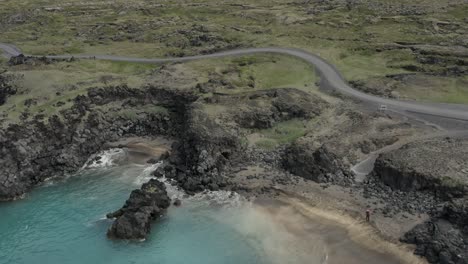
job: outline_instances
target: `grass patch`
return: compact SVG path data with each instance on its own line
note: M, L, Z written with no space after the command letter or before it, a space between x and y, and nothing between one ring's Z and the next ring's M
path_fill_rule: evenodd
M5 65L5 67L8 61L8 59L7 59L0 54L0 71L2 71L2 68L1 67Z
M254 87L257 89L280 88L291 87L306 90L311 88L309 87L315 87L315 80L316 82L314 67L298 59L284 56L279 59L277 55L273 60L254 63L242 68L241 75L241 79L247 78L253 75Z
M72 104L71 100L77 96L86 93L88 88L98 86L117 85L126 84L132 87L139 87L144 84L144 78L155 66L153 65L117 62L81 60L73 62L61 62L48 65L34 66L21 65L9 68L9 73L21 76L17 83L18 91L16 95L9 97L6 103L0 107L0 111L4 113L5 125L18 122L23 112L28 112L34 114L42 114L46 117L57 114L62 110L70 107ZM33 102L30 106L26 106L26 102L33 100Z
M394 65L396 60L399 64L408 60L405 58L397 59L403 55L398 51L396 52L390 51L383 53L361 54L358 52L353 52L340 59L336 60L337 67L343 72L346 79L349 80L355 80L391 74L396 74L405 73L408 71L394 67L388 67Z
M252 142L257 146L262 148L271 149L283 144L290 143L301 137L305 135L307 131L307 121L302 120L298 119L293 119L288 121L282 122L275 124L272 128L261 130L255 132L261 136Z
M433 102L455 103L462 104L468 104L468 77L460 78L429 76L421 76L420 79L409 82L397 90L402 97Z
M260 54L255 56L246 56L231 58L213 59L189 62L185 65L194 71L199 77L201 82L206 82L212 79L221 79L229 84L229 89L221 88L216 90L217 92L230 93L234 93L275 88L295 88L310 92L317 92L318 90L315 84L317 80L314 69L314 67L297 58L280 55L270 55Z
M257 141L256 141L255 145L260 148L270 150L274 149L279 146L279 143L276 141L272 139L268 139L268 138L266 139L261 139Z

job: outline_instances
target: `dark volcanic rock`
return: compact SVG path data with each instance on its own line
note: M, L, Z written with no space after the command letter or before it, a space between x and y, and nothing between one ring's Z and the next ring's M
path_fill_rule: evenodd
M447 201L442 207L435 208L428 212L432 215L431 220L417 226L405 234L401 241L417 245L415 254L424 256L432 263L463 264L468 263L468 198L466 197L468 180L467 157L468 143L467 139L443 138L435 139L425 140L408 144L399 149L380 155L375 164L374 176L388 186L392 193L408 192L408 196L424 192L431 193L433 197Z
M431 263L462 264L468 263L468 247L467 242L468 236L463 234L460 230L455 228L449 223L443 220L436 220L421 224L417 226L405 235L402 239L403 242L415 244L417 245L415 252L415 254L423 256Z
M205 109L203 105L197 102L185 107L184 118L185 122L180 135L181 141L173 147L171 155L167 161L155 174L158 178L163 175L176 181L188 194L205 190L216 190L226 188L229 184L229 180L225 174L231 165L240 163L249 159L245 144L241 144L241 135L235 124L227 125L233 119L240 127L249 128L266 128L277 122L289 120L293 118L308 118L318 115L326 102L297 89L284 88L286 89L271 89L263 91L256 91L237 94L216 94L212 97L204 99L206 104L228 105L230 109L236 109L233 113L229 110L221 117L221 121L216 118ZM263 159L273 163L272 157L264 157Z
M448 199L455 197L461 197L468 193L468 140L464 139L455 139L447 138L445 139L434 139L411 143L404 146L397 150L380 155L375 163L374 173L385 183L393 188L406 191L421 190L429 190L441 197Z
M225 103L237 104L241 103L246 105L235 109L234 119L241 127L263 129L272 127L277 122L285 121L294 118L310 118L319 115L321 111L327 104L324 100L297 89L291 88L284 88L280 89L272 89L264 91L258 91L252 92L239 96L231 96L217 99Z
M238 137L232 134L227 131L213 120L202 110L198 104L194 104L186 113L187 121L185 126L182 130L181 143L173 147L173 152L169 160L170 165L168 164L164 167L164 172L167 177L175 179L182 188L189 192L198 192L207 189L213 190L226 185L226 178L222 176L222 171L225 166L238 157L242 148Z
M401 240L407 243L416 244L415 254L424 256L432 263L464 264L468 263L468 198L458 199L445 205L436 215L433 219L417 226L403 236Z
M453 224L458 226L459 227L463 230L465 234L468 234L468 197L466 197L461 199L457 199L449 203L444 207L442 212L441 213L441 217L448 220L449 221Z
M173 206L181 206L182 203L180 199L176 199L173 204L175 205Z
M72 118L62 122L57 116L49 118L47 125L37 120L22 126L14 125L5 130L0 132L0 153L2 157L0 164L3 168L0 172L0 200L8 200L20 196L30 188L49 177L59 174L73 173L77 168L81 167L92 154L100 151L106 142L116 140L123 136L130 135L164 135L170 126L166 114L156 114L148 116L140 120L136 119L132 120L110 118L103 116L98 112L90 112L87 119L81 121L79 116L75 117L80 121ZM84 127L79 127L81 123Z
M238 113L235 118L236 122L242 127L247 128L253 128L262 129L271 128L275 122L274 113L270 109L266 109L258 107L259 108L253 108L247 109Z
M142 185L141 189L137 189L133 191L123 207L117 211L107 215L108 218L116 218L116 219L108 231L108 236L112 238L125 239L144 239L150 233L152 221L160 217L164 210L168 208L170 204L170 199L167 194L166 189L163 183L152 178L150 181Z
M16 94L17 90L16 87L13 86L13 81L12 83L13 76L8 75L0 74L0 105L3 105L6 101L9 96Z
M19 54L21 55L11 57L9 60L8 64L12 66L25 64L28 65L39 65L50 64L58 60L56 59L50 59L46 57L40 57L26 56L22 54Z
M287 149L284 157L283 164L286 170L287 170L294 174L320 183L331 182L343 185L347 185L353 182L353 175L347 170L338 157L334 154L324 145L317 149L310 145L302 142L295 142Z
M184 123L180 109L184 109L184 105L192 101L194 97L190 93L186 94L168 89L150 87L145 90L125 87L110 87L106 89L90 89L88 96L80 95L73 100L74 106L61 112L61 117L55 115L48 118L47 122L37 119L19 125L15 124L0 130L0 167L0 200L10 200L19 197L32 187L50 177L74 172L83 165L90 156L102 150L106 142L115 141L126 136L150 136L161 135L172 136L176 135ZM135 100L141 105L149 104L159 106L163 106L170 111L144 113L132 117L103 111L93 108L97 105L104 105L109 102ZM127 106L121 110L137 111L140 109Z
M374 175L370 175L362 184L364 198L376 198L380 200L385 201L387 205L382 210L385 216L392 216L400 212L406 212L413 214L430 213L436 209L437 205L442 203L441 198L437 197L430 191L414 191L410 192L394 189L382 182L379 178Z

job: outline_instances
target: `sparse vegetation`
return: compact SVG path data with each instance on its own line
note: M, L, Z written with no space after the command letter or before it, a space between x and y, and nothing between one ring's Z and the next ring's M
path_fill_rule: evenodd
M94 61L77 61L73 62L60 62L47 65L32 66L24 65L15 66L9 68L9 74L13 74L18 77L17 85L18 90L15 96L10 97L4 105L0 106L4 121L4 125L16 122L26 113L41 114L47 117L71 106L71 100L78 95L86 93L88 88L95 86L106 86L122 84L126 84L133 87L139 87L144 84L144 77L156 67L154 65L136 64L116 62Z
M445 176L440 179L442 187L455 189L456 188L463 190L464 187L467 186L466 180L465 182L462 182L462 180L446 176Z
M143 117L148 114L159 113L167 113L167 109L163 107L159 106L151 105L144 105L146 106L141 106L134 108L122 108L116 109L113 111L109 111L108 113L113 116L120 117L124 119L132 120L136 120L140 117Z
M440 102L464 104L468 104L468 77L460 78L439 77L433 76L424 76L425 79L418 82L406 83L399 89L396 91L404 97L412 99L418 98L422 100L436 102Z
M82 166L91 155L104 148L106 142L126 139L136 137L167 137L172 149L164 153L164 164L150 175L167 177L190 195L205 190L226 190L254 195L248 197L275 197L279 189L307 197L356 198L345 205L339 202L339 210L353 213L372 208L372 222L384 235L399 234L423 220L422 215L440 215L438 197L432 197L431 191L455 189L450 198L466 195L468 141L449 137L438 129L437 112L443 113L442 117L459 117L461 111L422 111L430 107L410 107L406 104L389 103L390 111L377 111L378 100L352 100L319 91L314 67L296 58L274 54L258 54L246 56L199 60L181 63L147 64L93 60L53 60L49 57L16 56L9 62L0 58L0 133L3 172L0 176L0 199L15 199L49 177L71 173ZM350 84L367 93L384 97L468 104L468 3L464 0L371 0L303 0L159 1L129 0L92 1L88 0L0 0L0 41L16 45L27 54L46 55L78 53L135 57L177 57L250 47L276 47L297 48L317 54L336 66ZM434 244L434 251L423 241L424 254L430 257L464 259L467 239L452 236L449 218L444 220L444 228L437 228L432 219L428 229L436 239L423 233L422 239ZM430 115L430 125L405 116L406 112L420 116ZM14 85L1 80L2 75L14 77ZM330 85L338 89L343 85L330 78ZM308 179L320 184L325 189L318 194L319 185L310 185ZM374 156L378 156L372 173L368 173ZM466 209L453 219L465 219ZM429 139L443 133L443 138ZM150 215L163 212L157 208ZM413 141L423 136L425 141Z
M47 117L71 106L71 100L78 95L86 93L88 88L99 86L126 85L137 88L147 84L165 86L175 89L194 89L197 85L210 86L208 95L214 92L235 93L281 87L289 87L296 88L311 92L318 92L315 85L315 74L313 68L300 60L285 56L273 55L262 55L258 56L203 60L180 64L162 65L86 60L80 60L72 62L59 62L47 65L34 66L22 65L9 68L9 72L21 77L19 85L21 88L16 96L9 99L0 109L5 109L3 116L5 125L19 120L23 113L40 113ZM275 73L275 78L267 78L270 72Z
M301 138L312 132L317 125L317 118L303 119L296 118L290 120L281 122L274 124L271 128L265 129L259 129L247 131L247 140L249 145L254 145L260 148L269 150L274 149L282 145L288 144L293 142L300 138Z
M283 122L277 124L271 128L257 131L257 133L262 136L253 142L258 146L262 148L271 149L283 144L290 143L303 136L304 136L307 130L307 125L305 124L309 121L295 119Z
M298 2L294 0L275 1L253 1L239 0L223 3L211 0L205 0L197 4L169 0L163 3L150 3L137 0L127 1L117 0L109 2L68 0L64 2L56 0L40 1L21 0L17 1L2 1L1 20L2 41L14 43L28 53L36 54L88 53L113 54L144 57L179 56L211 52L239 47L279 46L300 48L319 54L336 65L349 80L366 80L370 78L412 72L438 73L447 66L430 64L436 53L413 47L420 44L431 45L431 49L448 48L441 58L460 58L463 62L458 67L466 71L466 60L454 54L456 47L468 47L465 36L468 32L468 23L465 15L468 11L468 5L463 1L445 1L424 0L416 2L375 0L370 2L354 1L314 1ZM467 102L463 100L454 100L466 91L465 87L454 89L442 89L438 87L430 87L431 98L420 97L416 87L408 86L406 91L401 91L403 97L446 102ZM260 87L283 85L282 80L276 80L280 68L271 63L257 73L256 85ZM456 82L462 78L462 74L445 76L451 81ZM282 74L291 80L303 78L298 74ZM251 70L247 67L242 73L242 78L250 76ZM130 68L112 63L116 67ZM301 80L294 84L304 85Z
M241 92L274 88L295 88L311 92L316 92L317 88L315 84L316 78L314 68L301 60L287 56L277 55L257 55L255 56L246 56L233 58L213 59L189 62L185 66L195 72L191 73L199 76L200 83L209 82L214 87L213 91L227 93L237 93ZM214 79L218 79L218 83L213 83Z

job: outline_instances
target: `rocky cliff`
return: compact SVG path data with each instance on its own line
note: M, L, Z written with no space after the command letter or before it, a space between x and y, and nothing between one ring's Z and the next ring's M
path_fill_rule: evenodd
M397 150L383 154L376 160L374 172L382 181L393 188L408 191L428 190L443 198L462 197L468 193L468 140L464 139L448 138L442 139L434 139L414 142L406 145Z
M432 263L463 264L468 262L468 198L467 194L468 172L468 140L459 138L437 138L408 144L397 150L382 155L377 159L374 170L375 176L396 191L401 190L409 192L425 191L445 201L430 212L431 216L430 220L417 226L408 232L400 239L404 242L416 244L415 254L424 256Z
M37 184L52 176L72 173L82 166L91 155L101 150L106 142L113 141L126 136L176 135L180 126L180 109L184 109L183 105L194 99L189 93L184 94L160 88L132 89L125 87L93 88L85 95L78 96L74 99L72 107L62 112L60 116L54 115L44 120L38 115L36 119L30 122L11 125L5 129L0 129L0 165L2 169L0 173L0 200L7 200L15 199ZM119 103L119 107L111 107L112 103Z
M460 264L464 264L468 263L468 198L466 197L463 199L458 199L448 203L435 213L431 220L419 225L404 235L402 241L408 243L417 244L415 254L424 256L432 263Z
M15 79L15 76L2 73L0 73L0 105L3 105L6 101L9 96L16 94L17 90L18 89L14 86L13 79Z
M350 170L343 165L340 158L329 150L326 145L322 145L320 148L315 148L312 143L303 142L299 140L287 148L283 161L285 169L296 175L321 183L333 183L343 185L350 185L354 180L354 176Z

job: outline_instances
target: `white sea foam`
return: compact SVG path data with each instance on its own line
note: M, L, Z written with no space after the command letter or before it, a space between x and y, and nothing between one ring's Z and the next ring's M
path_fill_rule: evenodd
M204 191L206 192L199 193L187 198L186 200L199 204L202 206L219 206L225 208L237 208L241 206L246 204L247 200L236 192L228 191Z
M167 194L168 192L168 195L171 199L172 200L178 199L183 200L188 196L182 189L175 185L171 184L170 180L164 177L160 179L160 180L165 183Z
M171 200L179 199L186 203L190 203L191 206L200 207L210 206L231 207L238 207L247 201L247 200L237 193L230 191L211 191L207 190L203 192L196 194L192 196L187 195L181 188L171 183L171 179L169 179L164 176L158 180L165 182L166 189ZM158 163L144 169L143 173L137 179L142 183L149 181L149 179L154 178L151 175L152 172L162 165L162 161Z
M53 177L49 177L51 178L46 178L43 183L42 186L49 187L47 186L51 186L55 184L55 180L54 182Z
M99 153L90 157L86 163L84 165L82 169L87 168L97 168L110 167L116 165L116 161L125 157L126 153L124 149L116 148L114 149L110 149ZM100 157L100 159L96 161L96 157Z
M142 185L142 184L147 182L151 179L155 177L151 175L158 167L162 165L162 162L159 162L154 164L144 166L143 170L135 177L134 184L138 185Z
M168 195L173 201L177 199L182 200L183 204L196 208L207 208L211 206L226 208L238 207L244 204L248 201L236 192L228 191L206 191L190 196L185 193L181 188L174 184L172 180L164 176L157 179L165 184ZM162 161L154 164L142 165L133 164L141 168L137 169L140 171L136 176L133 176L133 184L140 186L155 177L151 174L160 167L163 163ZM108 164L112 164L112 158L121 153L119 152L115 153L102 153L106 155L106 161L109 160ZM102 157L101 160L105 163ZM89 167L93 168L95 167L88 166Z

